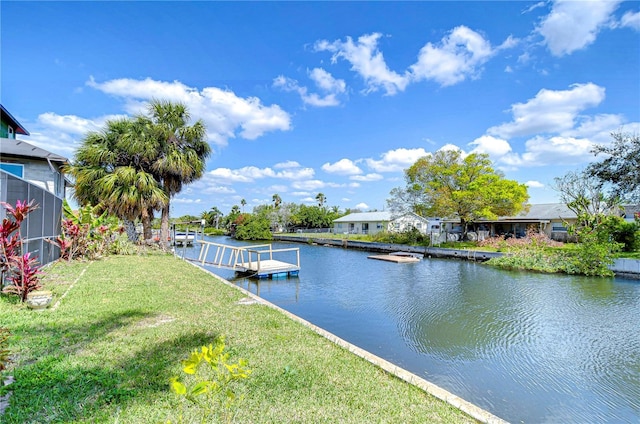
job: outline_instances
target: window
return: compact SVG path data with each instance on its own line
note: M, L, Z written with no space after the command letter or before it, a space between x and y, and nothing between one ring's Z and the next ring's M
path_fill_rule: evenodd
M553 223L552 226L552 232L567 232L567 228L562 225L563 224L557 223Z
M16 176L22 178L24 177L24 165L20 164L8 163L4 163L0 162L0 169L8 173Z
M10 126L9 125L7 129L8 137L6 138L14 139L15 137L14 131L12 127Z

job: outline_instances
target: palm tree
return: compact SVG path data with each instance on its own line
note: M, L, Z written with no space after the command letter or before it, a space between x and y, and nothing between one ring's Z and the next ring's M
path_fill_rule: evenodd
M272 196L272 200L276 209L281 205L282 201L281 197L277 194L275 194Z
M144 166L148 164L147 153L150 147L141 142L133 142L139 139L136 122L129 119L107 121L103 130L99 132L91 132L86 135L77 151L73 162L66 167L66 172L75 179L75 197L81 205L91 204L124 220L128 235L132 242L136 240L134 221L138 218L142 219L145 239L151 238L151 222L153 215L153 210L161 208L168 199L151 173Z
M141 139L151 138L153 142L148 144L156 144L156 155L151 164L151 169L154 175L159 182L167 198L167 202L162 206L161 217L161 229L160 236L163 241L168 239L169 231L170 198L182 190L184 184L191 183L202 176L206 167L206 160L212 151L206 140L206 128L201 119L189 126L190 115L185 104L159 100L153 100L149 105L149 118L139 117L142 123L141 128L148 130Z
M322 193L318 193L315 198L317 200L318 204L319 207L323 207L324 203L325 205L326 198L324 194Z
M240 202L242 207L242 211L244 214L244 207L245 207L247 203L245 199L244 198L240 200L242 201Z
M219 223L220 218L224 215L222 213L217 207L213 206L210 211L205 211L201 213L201 218L205 219L209 225L213 226L217 229L218 229Z

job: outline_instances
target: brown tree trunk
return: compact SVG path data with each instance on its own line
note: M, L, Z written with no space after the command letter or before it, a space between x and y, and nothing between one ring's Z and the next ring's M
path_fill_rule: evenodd
M141 218L143 227L143 237L144 241L150 240L153 237L152 232L151 214L149 210L145 209L143 209Z
M161 221L160 240L160 244L164 247L168 246L169 238L169 223L170 203L169 202L162 208L161 215Z

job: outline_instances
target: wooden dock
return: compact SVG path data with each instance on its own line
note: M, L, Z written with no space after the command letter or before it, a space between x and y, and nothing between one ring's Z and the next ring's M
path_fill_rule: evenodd
M398 263L410 263L419 262L420 258L410 255L402 255L386 254L381 255L376 255L368 256L369 259L373 259L386 261Z
M231 246L202 240L198 240L201 245L201 250L198 259L199 263L218 267L232 269L236 272L258 278L283 278L297 276L300 270L300 259L299 248L277 249L273 249L271 244L242 246ZM296 263L291 263L274 259L274 254L281 255L286 252L295 253ZM208 260L210 251L214 256Z

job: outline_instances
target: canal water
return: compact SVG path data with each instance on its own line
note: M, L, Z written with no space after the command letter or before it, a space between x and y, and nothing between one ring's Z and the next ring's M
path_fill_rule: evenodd
M368 252L303 244L273 243L274 248L300 247L301 269L299 277L270 280L236 278L233 271L216 268L207 268L226 279L362 348L388 360L513 423L640 422L640 280L608 279L504 271L474 262L440 259L426 259L418 263L400 264L367 259ZM230 238L210 238L218 243L239 244ZM197 256L198 247L184 250L186 256ZM182 255L183 249L178 247L177 254Z

